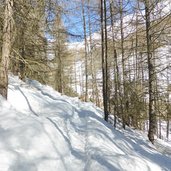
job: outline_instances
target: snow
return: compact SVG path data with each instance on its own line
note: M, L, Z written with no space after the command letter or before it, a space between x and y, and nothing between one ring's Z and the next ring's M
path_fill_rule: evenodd
M71 42L67 44L69 50L75 49L80 50L84 48L84 42Z
M171 170L171 159L169 155L163 154L157 151L155 147L149 142L144 134L138 131L130 129L124 130L115 129L103 120L103 111L91 103L83 103L77 98L73 98L61 95L50 87L42 85L38 81L27 80L25 84L16 77L10 75L9 84L10 82L9 88L8 101L6 101L0 96L0 171L58 171L76 171L74 170L83 171L143 171L147 170L152 171L167 171ZM164 148L167 145L163 143Z

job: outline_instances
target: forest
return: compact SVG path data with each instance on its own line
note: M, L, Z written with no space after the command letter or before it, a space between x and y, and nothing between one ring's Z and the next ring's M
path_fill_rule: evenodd
M79 97L82 101L91 102L104 109L104 119L108 122L112 117L115 128L118 120L121 122L124 129L128 126L141 130L148 130L148 137L151 142L154 143L155 136L168 139L170 130L169 126L171 118L171 12L171 4L170 0L70 0L0 0L0 93L3 97L8 98L8 75L11 74L18 76L23 81L28 78L38 81L46 85L49 85L62 94L74 97ZM161 129L163 122L167 125L165 134L162 134Z

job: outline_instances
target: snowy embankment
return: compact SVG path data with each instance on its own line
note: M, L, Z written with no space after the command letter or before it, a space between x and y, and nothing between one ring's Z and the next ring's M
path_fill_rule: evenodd
M28 81L24 83L14 77L10 77L9 93L8 102L1 97L0 98L0 171L86 171L147 171L167 171L171 170L171 158L157 152L154 148L142 134L132 130L124 131L114 130L111 125L107 124L102 118L102 111L90 103L83 103L78 100L79 99L62 96L51 88L47 86L44 86L35 81Z

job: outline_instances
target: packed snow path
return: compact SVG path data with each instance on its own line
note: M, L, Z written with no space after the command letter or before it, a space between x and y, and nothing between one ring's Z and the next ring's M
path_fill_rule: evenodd
M135 131L131 130L124 131L114 130L111 125L107 124L102 118L102 111L96 107L91 103L81 103L78 99L65 96L62 96L51 88L47 86L44 86L35 81L28 80L26 84L14 77L10 77L9 94L9 98L8 102L1 98L0 99L0 171L86 171L147 171L167 171L171 170L171 158L168 157L157 152L154 148L143 135Z

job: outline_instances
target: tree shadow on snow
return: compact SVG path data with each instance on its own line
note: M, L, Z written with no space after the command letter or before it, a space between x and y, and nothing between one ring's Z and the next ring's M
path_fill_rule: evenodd
M88 132L92 133L93 135L97 135L103 139L109 141L124 153L127 155L128 154L130 154L130 150L128 149L131 149L136 152L137 157L142 158L144 158L143 162L146 163L145 159L146 160L156 164L157 165L166 170L170 170L171 166L171 161L170 163L171 158L157 152L146 144L148 143L146 142L140 138L139 138L134 135L133 137L129 136L125 136L122 132L115 130L114 129L111 125L107 124L103 119L99 117L94 113L88 110L82 110L79 114L81 118L88 119L89 121ZM104 161L105 160L103 155L101 156L96 157L96 158L100 157L100 160L102 157ZM107 130L107 131L104 131L104 128L108 129ZM112 137L108 136L112 133ZM98 151L103 150L99 148ZM110 134L108 134L107 135L108 130ZM122 142L122 144L118 144L121 142Z

